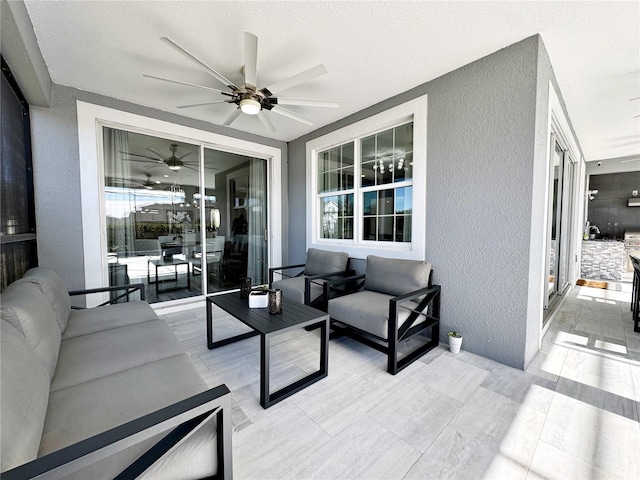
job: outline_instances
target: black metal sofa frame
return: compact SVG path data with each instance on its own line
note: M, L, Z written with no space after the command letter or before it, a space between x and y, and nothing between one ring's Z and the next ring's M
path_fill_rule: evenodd
M222 384L71 445L4 472L0 476L4 480L17 480L39 478L53 479L66 477L74 472L164 432L168 432L165 436L125 469L115 478L119 480L134 479L138 477L173 448L215 417L216 423L216 439L215 454L218 460L218 472L213 478L220 479L233 479L232 444L232 412L230 391L226 385ZM73 296L101 293L109 293L114 297L99 306L105 306L115 303L121 299L129 300L131 295L138 291L141 300L145 300L145 285L140 283L118 286L72 291L68 295ZM124 293L112 295L119 290Z

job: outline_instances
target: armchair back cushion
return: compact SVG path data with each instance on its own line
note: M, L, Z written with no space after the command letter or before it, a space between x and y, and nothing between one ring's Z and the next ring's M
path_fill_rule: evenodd
M71 300L66 287L63 281L54 271L39 267L28 270L21 281L27 281L36 284L40 289L46 298L56 317L56 319L60 327L62 333L66 328L71 309Z
M348 254L344 252L332 252L313 248L309 248L307 254L304 273L305 276L311 276L327 274L346 270L348 261Z
M41 362L50 378L53 378L58 358L61 341L61 332L50 305L38 286L32 283L19 281L11 284L0 294L0 316L20 333L24 337L36 356Z
M403 260L387 258L370 255L367 258L366 274L364 288L366 290L382 293L394 296L405 294L428 286L431 269L431 264L426 262L414 260Z
M0 422L2 426L2 435L0 435L1 463L1 472L35 459L38 453L48 404L50 379L42 364L31 349L22 335L3 319L0 323L0 375L2 379L2 388L0 392Z

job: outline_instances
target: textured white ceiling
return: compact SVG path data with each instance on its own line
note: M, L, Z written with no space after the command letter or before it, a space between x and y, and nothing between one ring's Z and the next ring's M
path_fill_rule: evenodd
M313 128L274 114L269 115L278 131L272 134L266 130L257 118L241 114L232 127L271 138L288 141L423 83L539 32L547 46L564 98L587 160L640 154L640 118L640 100L628 101L640 95L640 2L517 1L511 2L445 2L423 1L406 2L314 1L305 2L169 1L25 1L44 58L54 82L218 124L223 122L235 106L223 104L191 109L175 109L177 105L210 101L219 98L205 91L142 78L143 73L221 88L221 84L158 39L164 35L179 43L233 81L241 83L243 30L258 35L258 87L264 87L322 62L330 73L284 92L281 96L334 100L340 101L340 109L288 107L314 120Z

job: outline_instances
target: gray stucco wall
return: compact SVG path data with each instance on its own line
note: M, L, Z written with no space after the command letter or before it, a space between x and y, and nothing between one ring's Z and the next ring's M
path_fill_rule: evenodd
M528 287L535 132L538 36L529 38L352 116L289 143L290 262L304 261L305 245L305 179L306 171L305 144L309 140L424 94L428 94L427 151L426 245L427 259L434 264L434 281L443 286L441 340L445 341L446 331L453 329L463 332L465 349L517 368L524 368L527 330Z
M287 219L287 147L286 143L189 118L54 84L52 91L52 108L32 107L31 120L35 191L36 195L36 217L38 236L38 253L40 266L51 268L60 274L69 289L84 289L83 232L81 213L81 198L76 100L120 110L202 130L280 148L282 152L282 192L283 218ZM283 224L283 251L287 252L289 235L286 220Z

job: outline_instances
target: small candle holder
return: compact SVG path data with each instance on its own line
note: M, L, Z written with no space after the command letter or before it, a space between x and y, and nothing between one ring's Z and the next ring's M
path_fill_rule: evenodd
M269 292L269 314L282 314L282 301L283 297L281 289L270 289Z
M252 281L250 277L244 277L240 279L240 297L243 299L248 299L251 291L251 287Z

